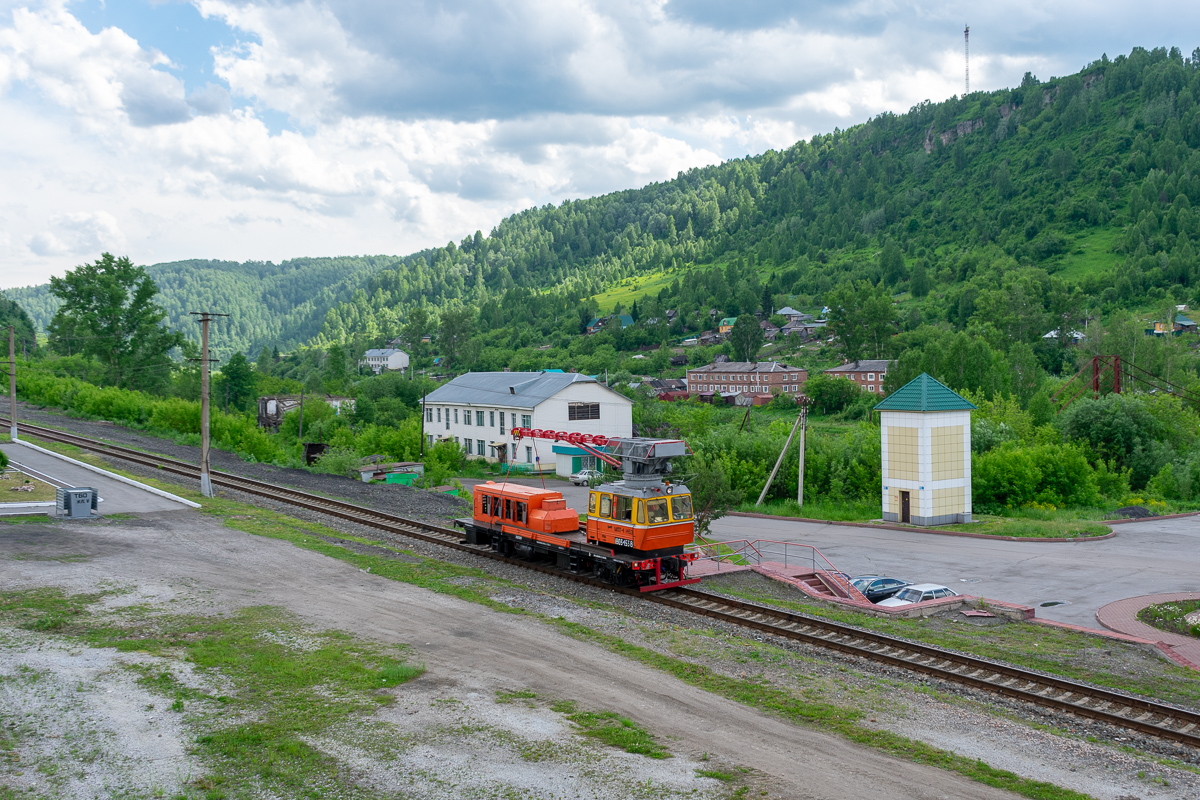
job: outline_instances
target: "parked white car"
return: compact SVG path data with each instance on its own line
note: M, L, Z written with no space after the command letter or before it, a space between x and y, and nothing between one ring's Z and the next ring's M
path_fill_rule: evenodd
M600 478L602 474L599 470L591 469L585 469L573 474L570 478L571 482L578 486L588 486L593 479Z
M881 601L877 605L881 607L898 607L929 600L958 596L957 593L947 587L934 584L914 584L903 589L891 597Z

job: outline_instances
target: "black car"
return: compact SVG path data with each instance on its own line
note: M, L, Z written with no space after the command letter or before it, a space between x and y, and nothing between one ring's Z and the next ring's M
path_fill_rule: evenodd
M851 578L851 582L871 603L877 603L892 596L905 587L912 585L911 581L881 576L858 576Z

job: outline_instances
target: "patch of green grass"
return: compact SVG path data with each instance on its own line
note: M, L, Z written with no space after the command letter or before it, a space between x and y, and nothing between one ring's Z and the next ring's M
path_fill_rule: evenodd
M191 785L204 790L206 799L257 794L294 797L313 797L339 793L353 784L337 761L306 743L332 727L394 701L390 690L423 674L424 667L410 661L405 648L383 648L338 631L305 632L306 647L296 649L280 643L301 630L287 613L271 607L247 608L218 617L162 615L130 621L89 615L86 610L97 595L67 596L54 589L4 593L0 601L0 621L46 630L26 623L67 615L70 622L52 630L92 646L142 650L170 661L129 667L141 674L140 685L171 700L169 707L199 731L194 740L211 772ZM198 674L214 673L234 686L233 696L219 696L181 683L169 665L177 657L191 663Z
M718 770L699 769L695 772L699 776L719 780L725 782L736 780L739 776L734 773Z
M939 526L937 530L947 530L989 535L1025 538L1084 538L1107 535L1113 530L1102 523L1066 516L1054 519L1034 519L1014 517L999 517L980 515L974 523Z
M610 711L580 711L574 701L558 701L552 705L552 710L562 714L579 727L584 735L595 738L608 745L632 753L656 759L670 758L672 754L659 744L651 733L627 718Z
M1091 274L1112 270L1119 258L1112 253L1113 244L1120 231L1114 227L1105 227L1096 229L1076 239L1069 253L1061 259L1061 268L1056 271L1056 276L1064 280L1077 281Z
M1037 800L1087 800L1087 795L1046 782L1024 778L1006 770L997 769L980 760L972 759L886 731L866 728L858 724L861 712L826 703L804 701L783 690L759 681L734 678L717 673L705 666L680 660L628 643L621 639L560 618L553 621L560 630L575 638L597 644L616 654L670 674L688 684L791 721L805 724L840 735L856 743L873 747L895 756L960 774L979 782Z
M1140 610L1137 615L1138 619L1142 622L1156 628L1185 636L1200 637L1200 624L1191 624L1186 620L1186 616L1200 610L1200 600L1189 600L1150 605Z
M537 698L536 693L528 690L519 690L510 692L502 691L497 691L496 696L496 702L500 704L509 704L516 700L532 700Z

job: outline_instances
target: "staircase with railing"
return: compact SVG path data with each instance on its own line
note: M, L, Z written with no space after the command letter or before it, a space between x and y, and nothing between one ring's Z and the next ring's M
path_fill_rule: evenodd
M749 568L761 574L793 585L814 598L849 603L870 603L850 582L849 575L838 569L815 546L791 542L768 540L742 540L711 542L699 538L690 550L699 556L689 568L689 575L695 576L719 574L723 572L739 571Z

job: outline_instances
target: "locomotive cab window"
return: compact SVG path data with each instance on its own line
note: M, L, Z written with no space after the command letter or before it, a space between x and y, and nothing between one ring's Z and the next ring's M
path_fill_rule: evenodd
M689 520L693 518L691 495L678 495L671 498L671 514L673 519L681 521L685 520Z
M648 520L649 524L663 523L668 521L668 507L666 498L658 498L646 501L646 505Z
M503 515L505 518L512 519L512 502L510 498L504 498L504 511Z
M633 498L618 495L614 497L613 510L613 519L624 521L632 521L632 514Z
M594 515L597 513L598 497L600 495L596 492L590 492L589 497L588 515Z
M636 502L636 520L637 524L646 524L645 503L641 499Z
M480 513L483 515L489 515L490 500L489 496L485 494L481 496L480 507Z
M517 502L515 505L515 509L514 520L521 523L525 523L527 520L527 516L526 512L527 508L527 504L523 502Z
M600 516L607 518L611 517L612 499L610 495L605 494L600 496Z

